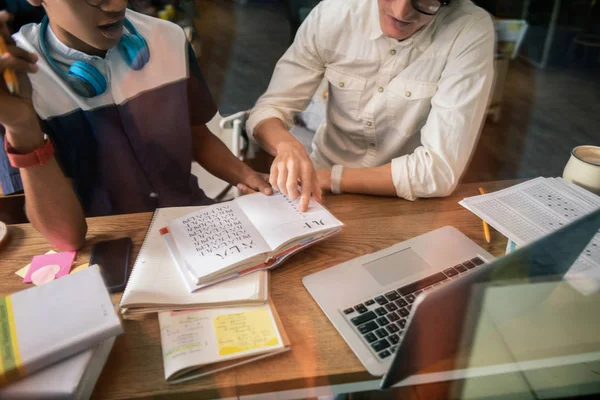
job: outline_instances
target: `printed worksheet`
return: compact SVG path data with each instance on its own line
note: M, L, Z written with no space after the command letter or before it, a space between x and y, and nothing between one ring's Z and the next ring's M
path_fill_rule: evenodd
M501 233L513 241L519 246L524 246L600 208L600 197L577 186L569 183L559 178L553 179L537 178L494 193L464 199L460 204L477 215ZM600 231L593 238L566 276L567 279L592 278L600 282Z

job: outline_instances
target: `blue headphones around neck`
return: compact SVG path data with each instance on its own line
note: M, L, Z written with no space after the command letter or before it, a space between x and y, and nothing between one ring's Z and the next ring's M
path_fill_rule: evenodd
M80 96L87 98L91 98L103 94L107 88L107 81L103 75L99 70L89 63L81 61L75 61L69 68L67 73L57 65L56 61L52 59L46 45L47 41L48 18L46 15L41 24L41 28L39 38L41 51L50 66L69 86L73 90ZM150 58L150 52L146 41L138 32L131 22L125 19L124 26L129 32L123 34L117 46L121 55L129 66L134 70L141 70L148 62Z

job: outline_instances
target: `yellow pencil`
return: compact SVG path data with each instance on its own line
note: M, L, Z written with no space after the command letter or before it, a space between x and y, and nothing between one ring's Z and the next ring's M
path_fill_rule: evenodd
M488 243L492 242L491 241L491 236L489 227L488 223L484 220L482 220L485 238ZM483 195L484 194L486 194L485 190L483 188L479 188L479 193Z
M4 80L9 90L13 94L17 94L19 89L18 80L16 74L12 69L6 68L3 73ZM7 46L2 36L0 36L0 56L7 52Z

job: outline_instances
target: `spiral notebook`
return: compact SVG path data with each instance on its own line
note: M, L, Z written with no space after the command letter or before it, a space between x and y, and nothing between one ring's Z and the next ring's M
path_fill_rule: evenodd
M192 292L182 279L159 232L160 228L166 225L168 221L201 209L198 205L190 207L177 207L157 209L150 224L141 249L134 264L132 272L120 303L121 310L124 315L156 312L161 311L194 309L209 307L244 306L265 304L268 297L268 274L264 271L259 271L237 279Z

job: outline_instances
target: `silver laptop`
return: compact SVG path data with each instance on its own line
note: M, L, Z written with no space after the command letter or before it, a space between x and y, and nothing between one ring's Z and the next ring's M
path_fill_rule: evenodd
M593 239L600 231L600 209L542 238L518 250L451 280L435 290L426 291L417 298L390 367L380 382L380 389L386 389L397 383L402 385L423 383L578 364L579 368L569 370L566 374L564 369L545 374L548 379L540 379L540 374L528 383L528 389L541 391L546 396L564 385L557 393L600 393L600 378L596 377L587 381L578 379L585 374L587 364L594 365L600 358L600 320L598 316L600 293L579 292L571 282L562 279L579 257L593 257L584 249L598 245ZM454 389L463 390L463 395L439 393L440 398L469 397L469 386L460 381ZM589 283L596 282L595 278L583 279ZM557 383L553 376L561 376ZM478 391L476 397L481 397L482 393Z
M402 336L415 299L418 295L475 271L495 258L453 227L444 227L377 252L363 256L305 277L303 283L310 293L362 363L372 375L380 376L386 373Z

